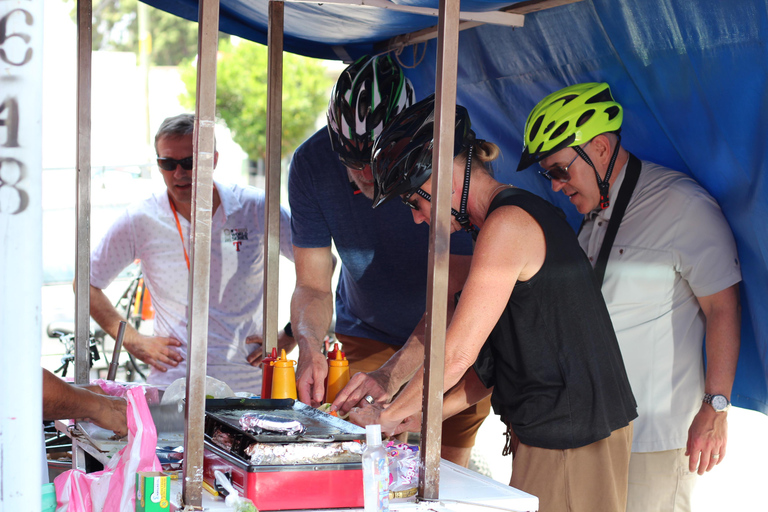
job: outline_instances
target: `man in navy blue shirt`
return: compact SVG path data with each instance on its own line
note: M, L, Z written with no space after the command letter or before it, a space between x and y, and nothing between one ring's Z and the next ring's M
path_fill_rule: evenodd
M335 299L336 312L335 333L349 362L353 379L335 402L343 414L362 400L387 403L410 378L423 361L424 320L428 258L428 226L414 224L409 208L395 202L372 209L373 179L370 163L373 142L386 123L414 101L410 83L391 56L375 58L363 57L348 67L341 75L332 93L328 113L328 128L318 131L298 148L290 165L289 198L292 214L292 230L297 281L291 304L291 317L294 335L300 348L297 376L298 395L301 401L318 407L323 401L328 366L322 351L323 341L332 321L334 300L331 282L334 267L331 245L335 245L342 263ZM467 466L477 430L489 411L490 405L487 400L444 423L442 457L463 466ZM461 289L468 271L472 249L470 236L464 232L452 235L448 314L452 314L454 293Z

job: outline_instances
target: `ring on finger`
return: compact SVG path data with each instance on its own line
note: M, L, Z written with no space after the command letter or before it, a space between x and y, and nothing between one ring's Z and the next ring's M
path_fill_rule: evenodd
M364 398L365 401L370 404L374 404L374 400L375 401L372 395L366 395Z
M720 456L720 454L713 454L710 456L714 459L718 459Z

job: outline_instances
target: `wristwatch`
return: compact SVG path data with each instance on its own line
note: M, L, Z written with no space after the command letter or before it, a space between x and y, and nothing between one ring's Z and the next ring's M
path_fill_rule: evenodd
M716 412L722 412L727 410L730 406L728 399L724 395L718 394L711 394L705 393L703 398L703 402L711 405Z

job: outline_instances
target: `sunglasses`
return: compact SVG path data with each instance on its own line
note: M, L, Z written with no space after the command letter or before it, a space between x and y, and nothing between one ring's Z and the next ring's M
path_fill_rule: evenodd
M559 166L555 166L550 169L541 168L538 172L547 179L551 181L554 180L564 183L570 181L569 169L579 157L578 153L570 162L569 164L563 167ZM592 141L588 141L582 148L583 149Z
M360 171L364 170L366 166L371 164L368 162L363 162L359 161L340 158L344 166L350 169Z
M418 211L420 209L417 203L409 201L410 199L415 193L422 197L429 202L431 202L431 195L420 188L405 195L401 196L401 201L407 206L413 210Z
M172 171L176 170L177 166L180 165L184 171L189 171L193 169L193 157L191 156L179 160L171 158L165 157L157 157L157 163L160 168L165 171Z

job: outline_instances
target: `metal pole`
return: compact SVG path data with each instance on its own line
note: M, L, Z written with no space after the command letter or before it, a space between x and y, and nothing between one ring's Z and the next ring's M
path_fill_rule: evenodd
M202 504L203 444L205 409L205 384L207 349L212 214L215 141L214 136L216 101L216 62L218 38L219 0L201 0L199 4L199 21L196 113L194 136L194 161L190 243L191 247L191 261L189 287L187 376L186 399L186 420L184 444L183 481L183 501L185 505L200 508Z
M42 394L40 359L42 260L42 150L43 2L0 1L0 63L0 202L0 354L0 442L0 510L12 511L25 510L36 512L40 510L40 491L42 468L41 426L42 414L39 400Z
M422 499L437 500L439 495L439 473L441 438L446 312L451 224L450 207L452 182L458 50L459 0L440 0L439 9L434 136L433 165L437 170L433 175L433 203L430 232L425 365L421 465L419 495Z
M92 67L92 0L77 0L78 36L77 115L77 194L76 202L77 219L75 306L75 383L88 385L90 369L88 363L89 350L88 343L90 332L89 296L90 290L90 225L91 203L91 89Z
M266 356L273 348L277 346L277 333L279 329L277 324L279 287L280 223L281 150L282 116L283 43L284 5L283 0L269 0L268 53L268 102L267 113L266 198L265 263L264 276L263 351Z

